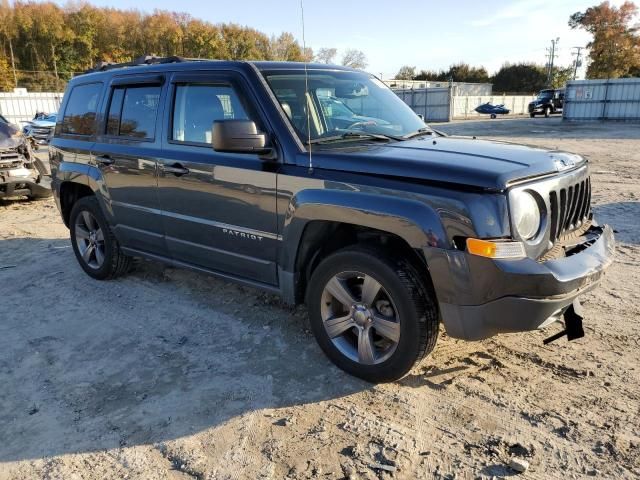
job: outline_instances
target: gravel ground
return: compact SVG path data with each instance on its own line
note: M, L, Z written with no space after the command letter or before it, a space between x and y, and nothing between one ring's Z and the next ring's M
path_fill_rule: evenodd
M439 126L443 131L565 149L588 156L592 164L595 209L600 221L612 224L617 232L617 260L600 287L584 299L587 337L568 344L564 339L545 347L541 340L561 328L556 325L543 332L505 335L481 342L463 342L442 336L434 352L402 382L373 386L343 374L323 356L310 333L305 308L287 309L276 297L198 274L142 261L126 278L100 283L87 277L78 266L53 201L0 201L0 479L129 479L483 478L519 476L529 479L568 478L638 478L640 474L640 325L640 126L617 124L567 124L556 118L457 122ZM519 475L509 465L513 457L527 462L530 468Z

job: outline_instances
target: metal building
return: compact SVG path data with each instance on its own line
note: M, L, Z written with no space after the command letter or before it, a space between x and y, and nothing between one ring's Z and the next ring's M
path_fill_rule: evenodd
M623 78L619 79L587 80L569 81L565 93L563 116L564 120L577 121L612 120L617 121L640 121L640 78Z

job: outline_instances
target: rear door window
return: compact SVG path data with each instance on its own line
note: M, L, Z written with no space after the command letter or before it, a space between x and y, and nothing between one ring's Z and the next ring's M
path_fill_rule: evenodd
M95 125L96 113L102 87L102 83L93 83L89 84L75 86L71 91L66 107L61 127L61 133L77 135L91 135L95 133Z
M157 113L161 90L161 86L132 86L130 87L118 87L113 90L107 120L106 133L110 135L150 140L154 139Z
M172 140L187 143L211 143L211 134L213 122L217 120L240 119L249 119L238 92L231 85L190 84L186 83L176 85L173 115Z

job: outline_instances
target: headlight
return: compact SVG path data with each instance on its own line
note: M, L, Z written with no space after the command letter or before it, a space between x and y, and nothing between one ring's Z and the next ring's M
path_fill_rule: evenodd
M513 196L512 213L515 227L519 235L524 239L529 240L535 237L539 232L541 224L541 213L537 202L533 195L525 191L522 191Z

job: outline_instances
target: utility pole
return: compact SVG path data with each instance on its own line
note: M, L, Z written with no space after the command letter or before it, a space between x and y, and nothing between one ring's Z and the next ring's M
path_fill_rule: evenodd
M559 37L555 38L557 39L552 39L551 42L552 45L550 51L548 48L549 56L548 54L549 60L548 64L547 83L550 88L552 86L554 73L553 71L555 59L557 55L556 51L557 49L557 45L559 42Z
M577 76L577 72L578 68L582 66L581 50L585 49L583 48L585 47L573 47L576 51L571 54L576 56L576 58L574 62L574 69L573 80L576 80Z

